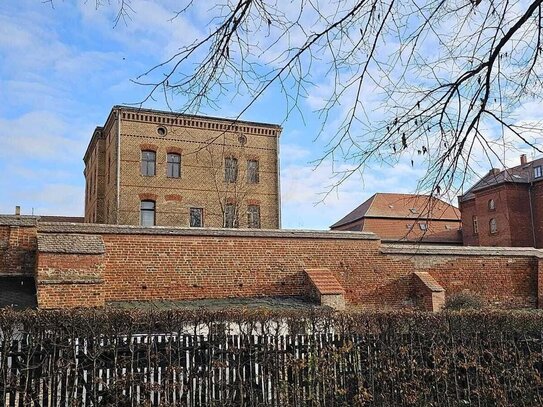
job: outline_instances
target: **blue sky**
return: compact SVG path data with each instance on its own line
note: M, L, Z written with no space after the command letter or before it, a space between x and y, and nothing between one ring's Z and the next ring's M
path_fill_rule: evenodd
M131 3L136 11L126 25L121 23L114 27L115 8L106 6L96 10L93 1L55 1L54 6L37 0L10 0L0 2L0 206L0 213L12 213L15 205L21 205L24 214L83 215L84 183L82 158L94 127L103 124L112 105L139 103L149 90L130 81L151 67L163 61L185 41L201 34L202 24L208 17L204 9L197 9L189 15L171 21L176 1L157 1L135 0ZM326 132L316 140L321 124L315 111L322 103L318 90L327 86L327 78L321 77L310 97L300 102L301 113L294 113L285 121L284 100L278 92L270 92L241 117L246 120L280 123L284 129L281 138L281 172L283 227L325 229L376 192L414 192L424 169L401 161L394 166L377 163L362 176L354 175L329 194L333 171L348 167L346 163L326 161L315 169L314 161L321 156L326 147ZM199 113L235 118L245 99L228 99L216 110L206 108ZM143 107L162 109L166 107L162 100L147 101ZM516 151L506 158L517 160ZM482 165L482 171L487 170L489 165Z

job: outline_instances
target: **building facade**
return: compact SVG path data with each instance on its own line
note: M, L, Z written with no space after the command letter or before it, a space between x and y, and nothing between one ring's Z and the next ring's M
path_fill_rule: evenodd
M459 197L459 205L461 212L463 241L466 246L502 246L543 248L543 157L528 163L526 155L522 155L520 165L503 170L495 169L490 170L487 174L463 195Z
M427 195L387 193L376 193L370 198L329 228L333 230L366 231L376 233L384 242L415 242L422 241L428 243L461 244L460 221L460 214L457 208L439 199Z
M227 227L276 229L280 227L280 195L278 145L281 127L277 125L229 120L220 118L197 116L119 106L114 106L103 127L96 127L84 157L86 186L85 203L85 222L92 223L152 226Z

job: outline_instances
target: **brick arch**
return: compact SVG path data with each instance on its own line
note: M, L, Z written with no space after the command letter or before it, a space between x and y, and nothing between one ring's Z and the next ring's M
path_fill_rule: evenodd
M166 148L166 153L169 154L177 154L182 155L183 150L180 148L172 146Z
M260 205L261 203L261 201L256 199L250 199L246 201L247 203L247 205Z
M155 152L158 150L158 146L153 144L147 143L141 143L140 145L140 149L143 151L144 150L156 151Z
M151 193L140 193L138 196L140 200L151 200L156 202L158 198L158 195Z

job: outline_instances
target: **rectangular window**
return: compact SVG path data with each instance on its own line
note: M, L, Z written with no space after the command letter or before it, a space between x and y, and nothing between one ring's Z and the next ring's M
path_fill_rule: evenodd
M181 174L180 171L181 157L179 154L169 153L171 154L167 154L167 177L172 178L179 178Z
M190 208L190 227L203 227L203 208Z
M140 206L140 226L155 226L155 202L150 200L142 200Z
M538 178L542 177L542 168L541 166L537 166L535 167L534 168L534 178Z
M238 163L236 158L231 157L227 157L226 159L225 157L225 180L226 182L230 182L232 183L237 181L238 167Z
M147 150L142 151L141 164L141 175L146 176L155 176L156 172L156 153L153 151Z
M224 227L227 228L237 228L238 226L237 215L236 206L233 204L227 204L224 209Z
M248 160L247 163L247 182L251 184L258 183L259 181L259 162L256 160Z
M260 219L260 207L257 205L250 205L249 204L247 213L248 219L248 228L258 228L258 230L261 226Z
M472 219L473 228L473 232L474 234L478 234L478 225L477 216L473 216Z
M425 231L426 231L428 226L427 223L419 223L419 226L420 230Z

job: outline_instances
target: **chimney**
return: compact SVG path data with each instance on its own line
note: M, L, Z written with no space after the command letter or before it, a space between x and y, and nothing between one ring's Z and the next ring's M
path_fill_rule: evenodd
M522 154L520 157L521 166L522 165L526 165L527 163L527 158L526 154Z
M15 208L15 214L16 216L20 216L21 212L21 209L19 205L18 204Z
M501 171L501 170L497 168L493 168L489 171L489 175L498 175Z

